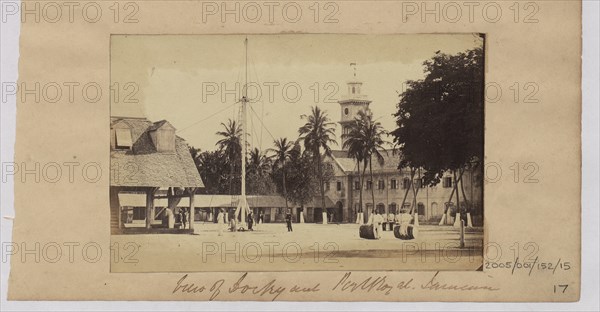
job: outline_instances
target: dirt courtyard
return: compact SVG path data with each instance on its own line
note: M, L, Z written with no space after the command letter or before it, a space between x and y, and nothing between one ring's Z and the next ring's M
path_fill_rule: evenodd
M168 272L233 271L376 271L385 270L396 271L419 270L460 270L475 271L483 264L483 228L470 228L465 230L465 248L459 248L460 229L449 226L428 225L419 227L419 237L413 240L402 240L395 238L392 231L382 231L382 238L378 240L370 240L359 238L358 224L293 224L293 232L288 232L285 224L262 224L257 226L254 232L233 232L225 231L219 236L219 225L210 223L195 223L195 235L185 234L143 234L111 235L111 244L118 247L119 253L112 257L111 272Z

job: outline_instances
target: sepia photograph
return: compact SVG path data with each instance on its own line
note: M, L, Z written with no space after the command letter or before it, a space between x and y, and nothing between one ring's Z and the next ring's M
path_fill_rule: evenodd
M111 96L110 137L110 225L112 243L134 243L139 263L123 260L110 263L112 272L360 270L481 270L484 223L483 190L484 115L483 104L484 72L484 36L480 34L408 35L292 35L203 35L111 35L111 85L123 91Z

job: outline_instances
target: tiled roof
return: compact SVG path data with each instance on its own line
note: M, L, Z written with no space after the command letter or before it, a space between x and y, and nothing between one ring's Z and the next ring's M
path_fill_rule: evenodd
M203 183L184 139L175 136L175 153L157 152L148 132L150 128L157 125L148 120L141 118L116 118L112 120L111 125L122 122L128 125L131 131L133 145L131 150L111 150L111 173L110 186L152 187L204 187ZM167 121L161 121L159 127Z
M373 170L375 174L377 172L398 170L398 166L400 161L400 156L398 153L391 150L382 150L381 153L384 159L384 162L382 166L380 166L376 159L373 159ZM347 152L342 150L336 150L331 152L334 159L341 167L343 171L348 173L357 171L357 166L355 158L348 157ZM362 168L362 162L361 165Z

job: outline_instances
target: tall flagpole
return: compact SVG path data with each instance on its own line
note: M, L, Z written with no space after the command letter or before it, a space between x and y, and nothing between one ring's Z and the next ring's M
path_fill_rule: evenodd
M242 130L242 138L241 142L242 146L241 165L241 195L238 202L238 208L237 206L235 217L241 216L240 224L240 228L246 229L246 220L249 209L246 196L246 156L247 152L246 121L246 105L248 101L247 94L247 89L248 71L247 67L248 59L248 40L246 37L245 42L245 81L243 89L243 95L241 101L241 108L242 114L241 118Z

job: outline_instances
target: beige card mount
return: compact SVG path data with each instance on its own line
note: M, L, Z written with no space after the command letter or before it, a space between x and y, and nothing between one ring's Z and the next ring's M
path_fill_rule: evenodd
M17 101L16 159L8 174L15 182L15 213L12 242L3 245L3 254L11 259L8 300L111 300L394 301L577 301L580 293L580 147L581 3L574 1L505 2L409 2L405 1L255 2L130 1L126 2L22 2L16 9L21 19L19 78L12 95Z

